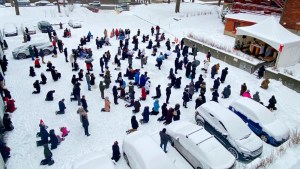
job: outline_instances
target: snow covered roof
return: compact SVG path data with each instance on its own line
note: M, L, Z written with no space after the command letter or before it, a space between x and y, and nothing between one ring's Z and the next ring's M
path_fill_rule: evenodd
M126 154L130 151L134 157L133 161L134 160L137 160L137 163L139 163L141 168L146 169L177 169L174 165L159 146L159 145L155 143L153 139L148 135L141 131L136 131L124 137L123 146L123 151L127 150Z
M243 97L241 97L230 104L230 106L234 107L235 109L239 111L243 114L250 118L254 121L259 120L256 122L258 122L262 124L268 124L274 122L276 119L273 113L264 106L257 102L251 99Z
M253 37L261 40L267 43L277 50L279 49L281 44L285 46L285 47L294 46L300 46L300 37L292 33L279 24L278 20L277 20L273 17L269 17L269 18L254 25L250 26L243 27L239 27L238 26L236 35L245 35Z
M235 114L228 109L224 107L220 104L213 101L211 101L205 103L198 108L203 109L207 112L211 114L218 119L218 120L222 122L226 129L229 135L234 139L240 139L252 132L250 130L244 122ZM198 111L201 112L201 111L202 110Z
M111 160L106 153L99 151L95 152L94 152L84 155L75 161L74 162L72 168L73 169L97 169L101 168L110 169L115 169L114 165Z
M233 19L245 21L257 23L269 18L270 18L270 16L262 15L253 14L245 13L237 13L235 14L228 14L224 17L227 19Z

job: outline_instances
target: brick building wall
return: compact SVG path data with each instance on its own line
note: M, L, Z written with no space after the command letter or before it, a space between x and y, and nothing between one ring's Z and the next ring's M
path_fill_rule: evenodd
M300 31L300 0L286 0L283 14L281 18L280 23L286 28L298 31Z

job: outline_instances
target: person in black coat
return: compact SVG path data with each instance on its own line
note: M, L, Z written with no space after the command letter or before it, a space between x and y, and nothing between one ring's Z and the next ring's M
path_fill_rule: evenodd
M29 76L33 77L36 76L33 66L30 66L30 71Z
M145 48L150 49L151 49L153 44L152 40L150 38L150 40L147 47Z
M131 111L134 113L138 113L140 110L141 105L139 101L140 100L136 100L135 102L134 100L133 107L134 105L134 110Z
M222 98L229 98L229 97L231 94L231 86L229 85L225 87L222 93L223 94Z
M53 57L57 57L57 49L55 45L52 52L53 52L52 58Z
M176 57L174 64L175 64L175 74L177 74L177 70L179 69L179 57Z
M84 131L86 136L90 136L89 131L88 133L89 122L87 116L82 116L82 125L84 129Z
M103 57L101 57L99 61L100 62L101 72L104 73L103 67L104 65Z
M258 78L261 79L264 75L265 69L264 65L263 65L259 68L258 73Z
M71 81L71 82L74 86L78 81L78 78L77 80L76 75L73 75Z
M214 81L213 89L215 90L219 90L218 89L220 85L220 80L219 82L220 78L219 77L215 80Z
M88 112L88 108L87 110L88 106L85 98L85 95L82 95L82 98L80 99L82 106L86 112Z
M82 79L84 75L83 74L83 69L79 69L81 70L78 72L78 80L80 81L84 81Z
M201 85L204 79L203 80L202 74L200 74L198 79L199 80L195 82L195 90L197 93L200 88L200 84Z
M114 100L114 104L116 104L117 106L118 102L118 94L117 87L115 86L113 86L112 93L113 91Z
M41 73L41 80L40 84L44 85L45 84L47 83L47 79L44 73Z
M182 37L180 44L181 45L180 48L182 51L184 44L184 39Z
M54 97L53 99L53 93L55 93L55 90L51 90L47 93L45 101L53 101Z
M214 77L217 72L216 65L214 65L211 69L211 78L214 79Z
M195 109L196 109L203 104L203 101L201 96L199 96L195 101Z
M171 87L173 86L168 86L166 89L166 103L169 104L169 100L171 93Z
M51 70L51 74L54 81L57 81L59 78L59 76L57 72L54 67L54 65Z
M5 131L11 131L15 128L14 127L12 124L11 117L10 119L9 114L5 113L3 117L3 124Z
M64 53L66 62L68 62L68 53L67 48L64 48Z
M277 109L275 106L275 105L277 102L274 95L269 99L269 105L266 107L272 111Z
M180 109L180 105L178 104L176 104L174 110L175 112L173 117L173 121L177 121L180 120L180 116L181 114Z
M156 88L156 96L151 97L154 99L157 99L161 97L161 93L160 86L159 84Z
M36 94L40 93L40 87L39 80L37 80L33 83L33 87L37 90L35 91L33 91L32 94Z
M49 133L50 140L51 146L51 150L56 149L59 143L57 136L55 134L54 129L51 129Z
M41 139L41 144L43 145L44 144L48 144L48 140L49 134L47 130L46 131L46 126L44 125L40 125L40 132L39 132Z
M218 90L214 90L214 92L212 94L212 100L210 101L214 101L218 103L218 99L219 95L217 91Z
M221 83L225 83L224 82L228 73L228 69L226 66L224 70L223 68L221 75L221 80L220 78Z
M121 157L119 149L118 143L119 142L115 141L112 147L112 151L113 151L111 159L115 161L115 162L119 162L118 161L120 158Z
M188 79L189 78L191 71L192 67L192 63L190 62L189 61L186 67L186 71L185 75Z
M136 117L134 114L131 119L131 123L132 129L127 130L126 133L129 134L132 132L137 131L137 130L139 126L137 119L136 121Z
M183 91L183 98L182 96L183 101L183 105L186 109L187 107L187 103L190 99L189 96L188 89L185 89L184 93Z
M161 106L162 112L162 116L158 118L159 123L160 121L164 121L166 117L168 112L167 103L163 103L162 108Z
M176 80L174 88L178 89L179 88L181 87L181 77L178 77Z
M74 85L72 95L73 93L74 98L71 98L71 101L76 101L77 100L78 101L78 105L81 105L80 94L80 89L81 91L80 86L80 82L79 84L78 82Z

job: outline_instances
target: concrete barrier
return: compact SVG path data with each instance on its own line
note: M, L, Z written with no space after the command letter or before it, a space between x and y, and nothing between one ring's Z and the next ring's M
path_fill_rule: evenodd
M209 51L211 52L212 57L216 58L225 62L231 65L239 68L252 74L253 73L263 64L263 62L258 64L251 63L250 61L245 60L234 57L234 55L229 53L207 45L198 41L188 38L184 38L184 42L186 46L192 47L194 44L197 47L199 52L206 53Z

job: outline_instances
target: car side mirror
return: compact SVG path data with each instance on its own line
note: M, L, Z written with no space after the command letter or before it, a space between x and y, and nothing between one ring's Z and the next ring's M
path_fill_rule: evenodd
M179 137L176 137L176 140L179 141Z
M228 137L228 133L224 133L222 134L226 139Z

